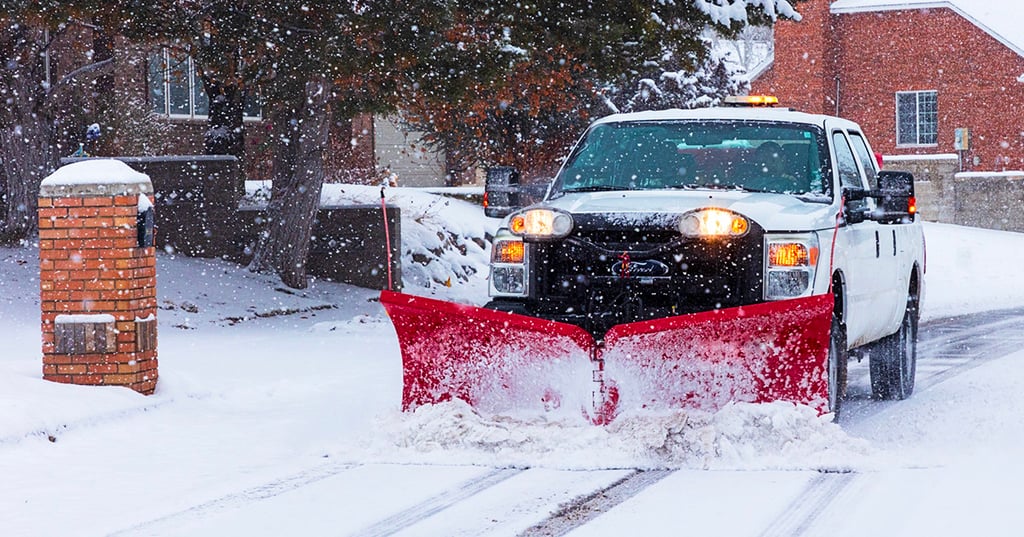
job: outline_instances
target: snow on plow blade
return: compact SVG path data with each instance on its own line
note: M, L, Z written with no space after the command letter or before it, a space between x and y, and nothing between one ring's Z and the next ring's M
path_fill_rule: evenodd
M397 331L403 362L403 409L460 398L479 410L493 413L549 411L557 407L578 415L580 411L596 424L608 423L620 412L639 409L666 410L689 408L716 410L729 401L758 402L785 400L827 410L827 359L833 302L830 294L618 325L612 328L598 345L589 333L575 325L385 291L380 298Z
M833 302L831 293L815 296L698 313L615 326L606 335L602 354L606 378L615 383L619 395L618 412L639 408L667 410L689 407L715 411L728 402L767 402L783 400L815 407L821 412L828 412L827 362Z
M560 406L579 415L579 408L589 407L593 383L591 379L591 351L594 341L587 332L577 326L477 307L386 291L381 292L381 301L397 331L403 362L403 409L455 399L462 399L477 409L492 413L546 411Z

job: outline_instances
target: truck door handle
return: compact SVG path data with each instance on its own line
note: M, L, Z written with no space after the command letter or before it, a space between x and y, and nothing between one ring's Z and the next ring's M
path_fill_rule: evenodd
M880 236L878 231L876 229L875 233L876 245L876 258L880 258Z

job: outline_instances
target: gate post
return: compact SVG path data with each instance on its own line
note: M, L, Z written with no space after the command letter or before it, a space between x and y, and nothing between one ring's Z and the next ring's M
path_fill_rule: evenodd
M42 181L39 199L40 298L42 330L43 378L51 381L76 384L125 386L144 394L153 394L157 381L155 249L153 245L152 183L148 177L115 160L88 160L64 166Z

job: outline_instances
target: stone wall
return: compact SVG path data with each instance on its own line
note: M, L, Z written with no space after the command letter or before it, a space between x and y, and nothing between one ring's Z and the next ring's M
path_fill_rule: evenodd
M998 172L959 172L959 160L956 154L917 157L885 156L885 169L912 172L914 176L919 215L926 221L938 222L997 230L1024 232L1024 214L1019 210L1024 204L1024 171Z
M956 154L922 156L895 156L885 155L884 160L884 169L909 172L914 174L918 213L925 221L946 222L953 222L952 192L946 190L952 188L954 175L959 172L959 160Z
M376 205L322 206L317 214L307 265L307 272L311 275L334 281L348 283L370 289L389 289L386 241L381 207ZM228 227L223 257L245 264L250 260L259 235L267 221L265 208L247 207L239 210ZM387 232L391 240L391 287L395 290L401 289L400 209L390 206L387 210L388 226Z
M157 157L117 157L122 161L151 178L154 194L157 248L192 257L222 258L247 263L266 220L266 209L240 207L244 192L244 179L236 158L231 156L190 155ZM388 287L388 268L383 217L380 206L321 207L317 214L307 266L308 275L374 289L383 289ZM388 214L391 255L391 275L396 289L401 289L401 233L399 208L389 207ZM67 163L83 159L63 159Z

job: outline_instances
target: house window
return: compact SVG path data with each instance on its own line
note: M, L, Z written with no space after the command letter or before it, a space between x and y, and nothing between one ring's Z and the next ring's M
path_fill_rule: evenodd
M173 118L206 119L209 112L209 100L205 92L200 78L197 74L192 58L185 53L167 48L163 48L150 55L148 63L149 102L153 112ZM246 95L243 117L247 119L257 119L261 117L259 105L254 95Z
M937 143L937 91L914 91L910 92L897 92L896 96L897 126L897 145L933 145Z

